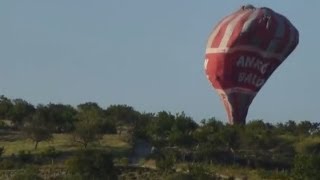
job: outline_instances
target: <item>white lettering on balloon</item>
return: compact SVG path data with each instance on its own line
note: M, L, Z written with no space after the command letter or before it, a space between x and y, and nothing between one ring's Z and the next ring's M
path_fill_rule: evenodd
M250 68L258 70L261 74L265 74L268 66L269 66L269 63L264 63L262 60L255 57L244 56L240 56L236 64L238 66L236 67L241 67Z
M266 63L260 59L255 57L245 56L240 56L236 63L236 66L248 69L253 69L259 72L260 73L254 73L240 72L238 78L238 82L246 84L254 85L256 88L260 87L264 84L266 80L262 77L261 76L265 74L269 65L268 61L267 63Z

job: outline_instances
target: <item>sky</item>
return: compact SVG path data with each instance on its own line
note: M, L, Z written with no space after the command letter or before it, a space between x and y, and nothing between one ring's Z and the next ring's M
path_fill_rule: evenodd
M220 99L206 78L203 67L206 41L212 29L220 19L238 9L241 5L252 4L258 7L266 6L284 15L296 26L300 33L300 42L297 48L273 74L255 98L249 110L247 120L260 119L273 123L279 122L308 120L314 122L319 121L320 100L319 96L320 84L318 52L319 34L320 1L282 0L283 1L259 0L238 1L230 0L219 1L207 0L196 1L192 0L91 0L30 0L26 1L4 0L0 2L0 94L12 99L21 98L35 105L39 104L58 103L76 105L86 102L97 102L103 109L114 104L126 104L141 112L158 112L163 110L175 113L184 112L198 121L204 118L215 117L226 123L226 114Z

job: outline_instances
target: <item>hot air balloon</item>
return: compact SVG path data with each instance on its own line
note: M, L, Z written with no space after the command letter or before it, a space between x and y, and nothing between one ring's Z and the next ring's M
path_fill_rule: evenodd
M227 113L229 124L245 124L249 107L256 95L274 71L292 52L298 44L299 40L299 32L286 17L269 8L265 7L257 8L251 5L241 6L239 10L227 16L220 21L213 30L208 39L206 50L205 61L204 66L206 75L208 79L221 98Z

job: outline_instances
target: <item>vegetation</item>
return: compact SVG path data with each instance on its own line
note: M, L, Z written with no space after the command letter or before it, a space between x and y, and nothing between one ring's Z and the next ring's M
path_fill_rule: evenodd
M74 107L62 104L33 105L21 99L12 99L0 96L0 178L4 177L14 179L109 179L196 179L242 178L257 179L319 179L320 163L320 123L305 121L290 121L275 124L267 123L262 120L253 120L244 125L228 125L214 118L204 119L197 123L183 112L175 114L164 111L156 113L142 113L127 105L112 105L105 109L93 102L87 102ZM138 157L139 163L133 160Z
M113 162L112 155L104 151L90 150L84 150L79 152L78 152L73 156L69 158L66 162L66 167L69 173L70 171L71 175L80 175L81 179L98 179L113 180L117 179L117 177Z

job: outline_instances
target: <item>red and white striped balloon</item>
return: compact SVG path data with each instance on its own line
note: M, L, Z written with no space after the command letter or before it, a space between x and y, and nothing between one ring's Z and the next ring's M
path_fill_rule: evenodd
M213 30L209 37L206 48L205 71L208 79L221 97L224 105L227 112L228 118L230 124L245 124L248 109L254 97L277 67L287 58L296 47L299 41L299 32L291 23L287 18L269 8L264 7L260 8L256 8L251 5L247 5L242 7L237 11L222 19Z

